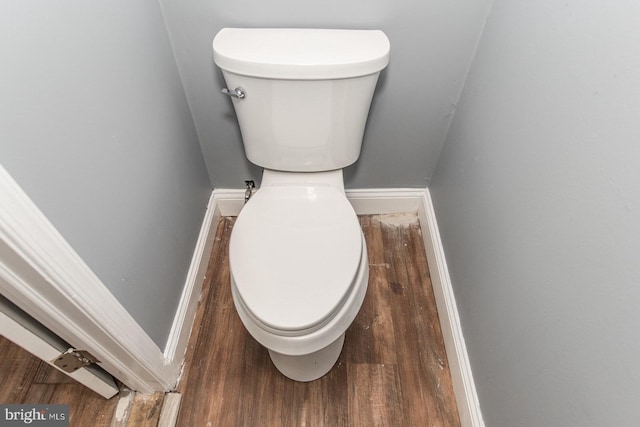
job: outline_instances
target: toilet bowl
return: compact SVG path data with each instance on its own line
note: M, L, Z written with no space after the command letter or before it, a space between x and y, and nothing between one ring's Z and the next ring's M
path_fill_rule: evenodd
M274 364L285 376L298 381L312 381L326 374L336 362L342 349L347 329L357 314L365 297L369 274L366 245L356 214L345 195L342 169L356 161L359 155L369 109L380 71L388 65L389 41L382 31L285 29L227 29L220 30L213 41L214 61L221 69L228 87L221 91L230 96L237 116L247 157L252 162L264 168L261 186L245 205L236 220L229 243L231 286L235 308L247 331L267 349Z
M299 181L295 179L298 175L265 170L261 187L245 206L238 217L232 231L229 250L232 293L235 307L245 327L258 342L267 348L274 364L287 377L300 381L309 381L319 378L331 369L340 354L345 332L359 311L367 289L368 275L367 249L358 220L340 185L342 178L342 170L325 173L304 174Z

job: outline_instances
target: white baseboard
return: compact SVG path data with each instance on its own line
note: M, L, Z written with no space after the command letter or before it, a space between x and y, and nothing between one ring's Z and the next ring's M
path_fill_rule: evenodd
M442 332L443 336L459 413L462 426L477 427L483 427L484 425L461 326L443 247L429 190L427 189L423 194L418 213L421 226L430 273Z
M421 198L424 193L425 189L347 189L346 194L354 209L358 215L388 214L414 212L418 210Z
M424 189L410 189L347 189L346 194L354 209L358 215L399 213L414 212L418 210L420 204L421 198L425 191ZM216 201L216 205L220 211L221 216L237 216L240 212L244 203L244 190L234 189L219 189L214 191Z
M183 363L195 317L197 308L215 237L218 220L222 216L217 198L217 192L213 191L209 200L186 280L181 297L165 348L164 355L166 359L179 364Z
M239 189L215 189L212 196L214 197L216 206L219 210L221 216L237 216L240 212L244 204L244 200L245 190Z
M441 240L429 191L425 189L352 189L345 192L357 215L417 212L421 226L438 312L454 388L461 420L463 426L478 427L484 426L455 301ZM174 362L182 362L187 346L215 234L217 221L222 216L238 216L244 203L244 190L226 189L219 189L213 191L202 227L181 301L165 352L166 357Z

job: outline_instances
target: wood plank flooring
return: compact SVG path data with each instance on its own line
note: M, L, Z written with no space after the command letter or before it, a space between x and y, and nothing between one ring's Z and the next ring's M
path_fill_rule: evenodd
M178 388L182 398L177 425L186 427L199 426L357 426L458 426L459 421L419 226L414 216L360 216L369 253L370 281L363 307L347 332L343 351L336 365L325 377L310 383L294 382L281 375L271 363L267 351L248 335L237 315L231 298L229 284L228 243L234 218L223 218L218 225L216 238L191 338L182 380ZM70 403L71 426L109 426L117 403L117 398L106 400L81 386L0 336L0 403ZM135 398L129 418L119 425L136 426L156 426L162 394Z
M362 309L347 332L343 352L333 369L321 379L308 383L294 382L281 375L271 363L267 351L246 332L234 309L229 287L228 242L234 218L223 218L219 223L217 235L192 336L183 378L179 386L182 400L178 421L179 426L453 426L460 425L420 230L416 217L402 216L364 216L360 219L369 251L370 271L369 287Z

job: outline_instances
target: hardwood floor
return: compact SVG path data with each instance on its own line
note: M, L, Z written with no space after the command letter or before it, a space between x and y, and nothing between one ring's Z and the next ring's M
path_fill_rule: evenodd
M343 351L335 367L324 378L308 383L294 382L281 375L271 363L267 351L248 335L237 315L230 295L228 253L228 243L234 218L221 218L187 354L183 376L178 388L182 396L177 425L186 427L199 426L357 426L456 426L460 424L429 276L420 228L415 217L404 215L360 216L369 253L370 269L369 287L362 309L347 332ZM0 338L0 403L70 403L71 426L109 426L118 400L106 400L71 380L6 340ZM124 426L156 426L163 394L136 396L127 421L111 425Z
M336 365L325 377L310 383L294 382L281 375L271 363L267 351L246 332L234 309L229 287L228 242L234 218L223 218L220 223L189 349L183 379L178 388L183 397L177 425L185 426L457 426L459 422L419 225L415 216L364 216L360 219L369 251L370 281L366 299L356 319L347 332L343 351Z

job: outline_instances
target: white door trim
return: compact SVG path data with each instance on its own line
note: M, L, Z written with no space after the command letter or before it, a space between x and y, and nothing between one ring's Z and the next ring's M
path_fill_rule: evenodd
M0 212L0 279L0 289L3 295L75 348L88 351L99 359L102 368L131 388L144 393L173 389L179 373L180 365L165 358L164 354L41 212L2 166L0 166L0 198L2 205Z

